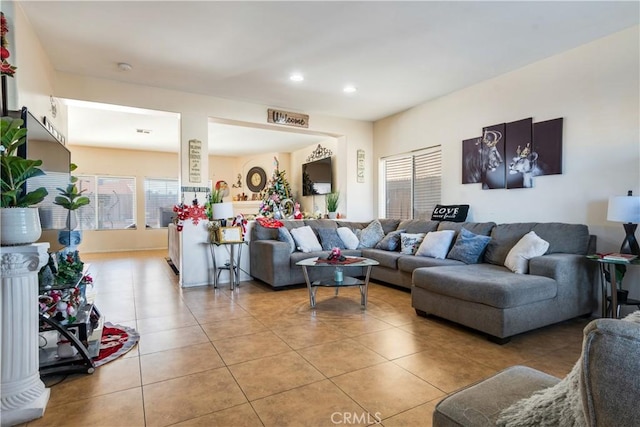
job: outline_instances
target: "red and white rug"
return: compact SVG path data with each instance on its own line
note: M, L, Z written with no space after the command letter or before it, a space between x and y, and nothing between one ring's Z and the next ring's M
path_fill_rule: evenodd
M140 338L139 334L135 329L121 325L114 325L109 322L105 322L102 333L99 355L93 359L96 368L103 365L125 354L137 344Z

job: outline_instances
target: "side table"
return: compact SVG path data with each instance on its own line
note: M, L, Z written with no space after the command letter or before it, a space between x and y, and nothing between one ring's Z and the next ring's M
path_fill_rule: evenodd
M601 316L606 317L619 318L619 310L621 305L636 305L640 309L640 300L628 299L622 302L619 301L617 296L618 286L616 274L616 265L623 265L627 266L640 265L640 259L636 259L630 262L611 260L606 260L596 255L594 256L588 256L588 258L598 263L600 275L602 300L601 307ZM609 291L607 292L607 285L606 272L609 276Z
M214 288L217 288L219 275L222 270L229 270L230 290L234 290L239 285L240 279L240 270L242 251L242 245L248 245L248 241L242 241L238 242L210 242L210 251L213 264L213 272ZM216 247L229 247L229 265L218 266L216 258ZM236 246L239 246L237 257L235 253Z

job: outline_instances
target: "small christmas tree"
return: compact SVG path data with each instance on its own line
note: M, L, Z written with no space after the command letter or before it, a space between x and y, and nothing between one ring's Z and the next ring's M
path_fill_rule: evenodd
M268 217L283 218L293 213L294 202L291 198L291 189L286 177L286 172L279 170L279 160L274 156L274 162L275 168L271 179L262 194L262 202L259 210L259 214Z

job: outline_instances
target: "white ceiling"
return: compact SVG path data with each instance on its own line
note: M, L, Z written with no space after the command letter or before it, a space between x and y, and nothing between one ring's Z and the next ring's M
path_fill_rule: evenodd
M69 120L67 140L69 144L120 149L128 149L171 152L178 152L180 137L180 114L72 100L61 100L67 105ZM324 141L329 136L287 131L280 131L218 122L211 120L208 126L209 153L218 156L245 156L266 152L288 152Z
M257 103L293 111L373 121L607 35L639 24L639 5L637 1L499 2L351 2L131 1L20 1L20 6L26 13L55 69L72 73ZM304 74L305 80L299 83L290 82L288 75L295 70ZM348 83L358 88L356 94L346 95L341 90ZM118 69L117 62L129 62L134 68L126 73ZM68 141L75 143L70 127Z

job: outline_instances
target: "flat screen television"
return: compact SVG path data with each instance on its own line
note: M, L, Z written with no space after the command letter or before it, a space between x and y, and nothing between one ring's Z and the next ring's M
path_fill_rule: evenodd
M303 196L321 195L331 193L332 191L332 161L330 156L326 158L306 163L302 165L303 191Z

